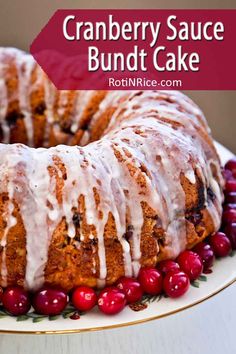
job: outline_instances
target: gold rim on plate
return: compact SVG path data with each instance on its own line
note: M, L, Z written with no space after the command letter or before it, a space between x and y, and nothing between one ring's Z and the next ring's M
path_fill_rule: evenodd
M159 319L178 313L202 303L211 298L215 296L227 288L231 285L236 282L236 277L221 288L214 292L206 296L201 299L194 302L189 305L184 306L176 310L173 310L163 314L150 317L143 319L128 322L119 324L103 326L99 327L89 328L77 329L79 328L73 329L58 330L46 331L42 330L36 331L28 331L6 330L0 330L0 334L29 334L33 335L38 334L36 335L55 334L72 334L86 332L92 332L110 329L120 328L133 325L140 324Z

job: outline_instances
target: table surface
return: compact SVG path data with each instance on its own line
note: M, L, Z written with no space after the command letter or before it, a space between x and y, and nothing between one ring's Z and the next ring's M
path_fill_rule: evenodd
M171 316L144 324L106 331L66 335L0 335L0 353L15 354L79 354L77 353L90 354L96 353L104 354L108 353L117 354L153 354L209 354L232 354L236 352L235 345L236 305L236 282L228 288L209 300L192 308Z

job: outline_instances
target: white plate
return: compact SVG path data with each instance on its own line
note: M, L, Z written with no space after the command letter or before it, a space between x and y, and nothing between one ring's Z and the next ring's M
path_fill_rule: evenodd
M203 279L194 285L199 285L199 288L192 286L185 296L175 300L167 298L153 299L148 304L147 308L136 312L127 307L120 314L113 316L107 316L100 313L95 309L89 313L81 316L79 320L74 320L60 316L52 319L44 318L39 322L33 322L32 318L24 319L23 317L21 321L17 321L15 317L5 316L0 314L0 332L17 333L68 333L99 330L124 326L131 325L156 319L173 314L200 303L215 295L231 284L236 280L236 255L233 257L229 257L216 261L213 268L213 273L209 274ZM232 157L232 153L221 145L217 143L217 148L223 164L227 160Z

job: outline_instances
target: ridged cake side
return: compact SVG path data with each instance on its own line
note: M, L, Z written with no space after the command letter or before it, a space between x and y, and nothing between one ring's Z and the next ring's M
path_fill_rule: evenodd
M168 91L116 91L112 92L98 91L57 91L29 55L15 49L4 49L0 49L0 116L1 136L0 153L0 228L1 248L0 253L1 285L20 284L33 291L46 283L60 286L68 290L77 285L84 284L94 287L114 283L121 275L136 276L141 266L155 265L160 259L175 258L181 250L191 247L219 228L222 210L222 179L219 160L205 118L197 106L180 92ZM57 144L66 144L44 149Z

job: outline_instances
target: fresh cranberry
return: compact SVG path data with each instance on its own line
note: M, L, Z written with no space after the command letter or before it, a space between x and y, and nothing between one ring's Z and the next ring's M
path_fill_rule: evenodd
M177 298L183 295L187 292L189 288L190 282L188 275L182 271L177 271L179 272L171 272L167 273L165 277L164 276L163 287L165 292L169 297L173 298Z
M228 256L231 250L231 246L230 241L226 236L225 234L221 232L218 232L209 237L209 242L214 252L214 254L218 257L223 257Z
M19 287L8 287L4 292L2 296L2 302L5 309L11 314L15 316L23 315L27 313L30 309L31 305L30 302L29 295L23 288Z
M126 299L125 295L121 290L116 287L108 287L101 291L101 292L98 297L98 306L101 312L106 313L104 314L111 315L116 314L122 311L126 304Z
M46 315L59 315L65 308L68 302L68 299L66 294L62 290L51 288L44 288L46 289L42 289L36 293L35 294L33 298L33 306L36 312L36 313Z
M225 226L224 231L226 235L229 239L231 243L232 249L236 250L236 223L229 223Z
M128 303L133 303L138 301L141 300L141 299L143 295L143 291L140 284L136 279L127 277L123 277L119 279L117 283L117 287L122 291L123 291L126 297L126 299Z
M97 296L95 292L92 288L85 286L80 286L75 289L72 294L72 302L74 306L77 310L84 311L88 311L90 310L96 305L97 301Z
M236 192L230 192L226 194L225 197L225 203L232 203L232 204L236 203Z
M156 295L161 293L162 289L163 278L161 272L159 271L155 268L151 268L147 267L148 268L141 268L139 272L138 279L144 292L151 295Z
M202 261L204 270L206 270L212 267L215 257L214 258L214 253L212 247L208 244L204 242L201 242L195 246L193 250L193 251L199 255Z
M232 209L228 209L230 210L225 210L223 213L222 220L223 224L231 223L232 222L236 222L236 210Z
M225 204L223 209L225 210L223 211L230 210L231 209L236 210L236 203L232 204L233 203L228 203L226 204Z
M163 260L165 261L161 261L158 265L158 270L160 270L160 272L164 275L168 274L167 273L171 271L172 272L181 270L180 269L179 264L177 262L170 260Z
M225 164L225 170L230 170L235 177L236 175L236 157L235 157L231 159Z
M198 254L188 250L185 250L178 256L177 261L180 266L180 269L184 271L188 276L191 281L196 279L199 277L203 270L203 264L201 259Z
M234 177L231 171L227 169L224 169L223 172L223 176L226 181L229 180L234 179Z
M232 192L236 192L236 181L235 179L233 180L227 180L225 186L225 192L228 193Z

